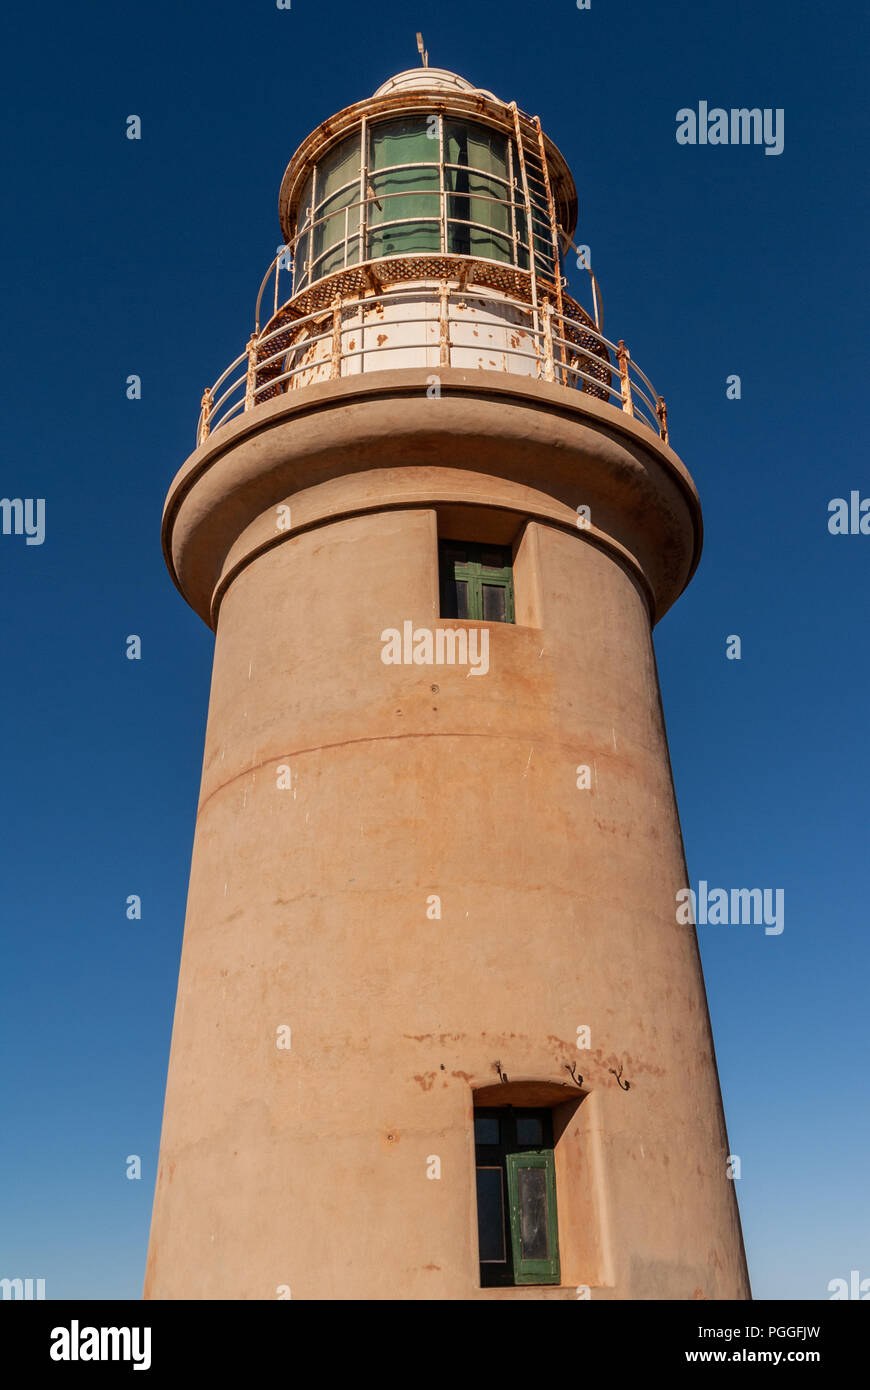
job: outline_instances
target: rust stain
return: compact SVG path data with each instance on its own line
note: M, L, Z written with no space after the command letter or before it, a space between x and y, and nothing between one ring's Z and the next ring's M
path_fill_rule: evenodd
M614 834L620 833L626 838L631 838L631 831L620 825L616 822L606 822L595 818L594 822L601 830L607 833Z
M382 346L386 342L388 341L388 335L381 333L377 335L377 342L378 346Z
M698 1300L708 1301L707 1297L702 1290L698 1287L696 1287L692 1295L692 1299L697 1301Z
M465 1036L460 1034L443 1034L437 1035L431 1034L411 1035L405 1034L404 1037L410 1040L421 1042L426 1041L437 1040L443 1045L447 1041L455 1041L459 1040Z
M424 1074L415 1074L413 1079L417 1082L424 1091L431 1090L433 1085L436 1074L435 1072L429 1072Z
M440 1270L441 1267L435 1264L428 1264L422 1267L426 1270Z
M467 1082L471 1082L472 1075L460 1070L455 1070L450 1073L454 1077L462 1079Z

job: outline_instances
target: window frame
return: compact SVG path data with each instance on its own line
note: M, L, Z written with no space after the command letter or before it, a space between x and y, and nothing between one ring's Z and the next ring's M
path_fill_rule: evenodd
M513 558L510 546L454 540L449 538L439 538L438 556L440 617L460 621L496 622L507 625L515 625L515 602L513 568ZM484 616L484 587L505 589L505 618L494 618ZM462 617L447 610L453 606L450 600L450 586L458 582L467 584L468 613ZM502 566L488 566L483 563L482 555L499 551L505 562ZM451 551L461 551L468 557L463 561L451 560Z
M559 1249L552 1108L548 1107L516 1107L508 1105L501 1107L474 1107L474 1134L476 1195L479 1191L477 1175L482 1170L500 1169L501 1175L504 1261L479 1258L480 1284L481 1288L560 1284L561 1260ZM522 1255L522 1242L518 1169L523 1168L543 1169L546 1177L548 1255L546 1259L532 1259ZM540 1125L541 1141L533 1144L521 1144L518 1138L518 1121L532 1116ZM500 1135L496 1144L478 1141L476 1121L480 1120L498 1120ZM480 1209L478 1204L478 1257L481 1243Z

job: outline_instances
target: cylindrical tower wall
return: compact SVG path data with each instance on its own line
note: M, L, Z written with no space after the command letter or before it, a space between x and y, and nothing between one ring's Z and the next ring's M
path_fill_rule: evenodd
M283 1285L297 1298L570 1298L585 1283L597 1298L729 1298L749 1293L694 928L676 923L676 891L687 882L651 640L650 595L686 581L697 546L690 484L674 482L663 448L628 421L617 432L601 423L610 408L584 402L585 427L542 408L560 389L527 384L509 407L481 387L463 402L465 434L445 457L434 413L427 437L416 401L393 398L381 416L320 401L317 448L300 419L263 407L255 437L238 432L188 464L167 511L168 548L184 585L222 588L206 746L145 1296L163 1298L272 1298ZM495 1291L480 1288L475 1201L474 1096L496 1104L503 1084L515 1099L554 1108L562 1283ZM512 540L517 623L451 623L440 616L437 539L460 533ZM385 632L453 627L489 631L488 667L383 662ZM592 528L578 529L563 495L573 466L580 495L594 496ZM275 504L290 506L290 532L275 535ZM665 565L640 540L659 533ZM487 435L494 404L506 437ZM578 1051L577 1028L590 1028L591 1048ZM277 1047L278 1029L290 1029L290 1048ZM527 477L527 457L536 459L536 488Z

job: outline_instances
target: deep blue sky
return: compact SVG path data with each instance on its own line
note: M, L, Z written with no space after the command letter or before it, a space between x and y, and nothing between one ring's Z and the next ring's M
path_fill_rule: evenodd
M270 0L68 5L13 6L5 18L2 260L7 311L1 343L4 396L1 495L46 498L47 538L41 547L1 535L3 680L0 701L2 1087L0 1147L0 1277L46 1277L48 1297L141 1297L214 639L174 591L160 556L159 521L167 485L191 448L201 392L245 345L258 283L279 242L277 191L287 159L313 126L417 61L414 32L423 29L432 64L450 67L540 117L572 167L580 192L580 231L603 289L606 333L623 338L668 401L673 445L694 474L704 505L707 543L697 577L655 635L690 876L717 886L785 888L785 932L775 937L751 927L699 927L732 1151L743 1159L738 1189L755 1296L825 1299L831 1278L870 1274L867 1074L868 570L870 537L829 535L827 501L855 489L870 497L863 334L867 224L860 64L867 22L854 4L747 0L717 6L596 0L582 13L571 0L378 4L297 0L284 12ZM785 152L771 158L759 147L678 147L675 112L698 104L785 108ZM127 634L142 635L143 660L125 660ZM127 894L142 894L143 920L125 919ZM142 1155L143 1180L126 1180L126 1155ZM142 376L143 400L125 399L127 374ZM742 661L725 660L727 635L742 636ZM725 378L741 375L743 399L726 401ZM129 113L143 119L141 142L124 138Z

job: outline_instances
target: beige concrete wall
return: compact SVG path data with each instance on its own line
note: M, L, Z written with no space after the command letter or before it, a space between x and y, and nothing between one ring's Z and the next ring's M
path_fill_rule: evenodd
M694 931L675 922L675 892L686 880L643 583L594 537L555 521L525 520L517 503L517 626L490 624L490 672L478 677L459 667L382 664L383 629L437 625L437 524L448 525L447 501L424 505L416 493L412 505L345 516L333 499L315 524L264 548L256 541L275 521L237 509L237 534L248 525L251 549L225 585L220 616L145 1296L153 1298L271 1298L286 1284L295 1298L573 1298L580 1282L604 1298L727 1298L749 1293ZM564 1288L478 1289L472 1090L493 1084L497 1059L510 1078L565 1084L575 1062L585 1082L558 1146ZM561 486L541 467L539 490L562 508ZM576 1029L592 1028L592 1051L576 1050ZM576 789L577 765L592 768L591 790ZM292 1050L276 1048L278 1026L292 1028ZM274 483L270 502L292 495L285 476ZM226 571L225 546L209 563L214 576ZM431 894L441 897L441 920L426 916ZM670 572L690 573L689 558L671 557ZM622 1067L632 1089L621 1091L610 1069ZM277 789L278 768L289 767L290 789ZM436 1155L442 1177L426 1177Z

